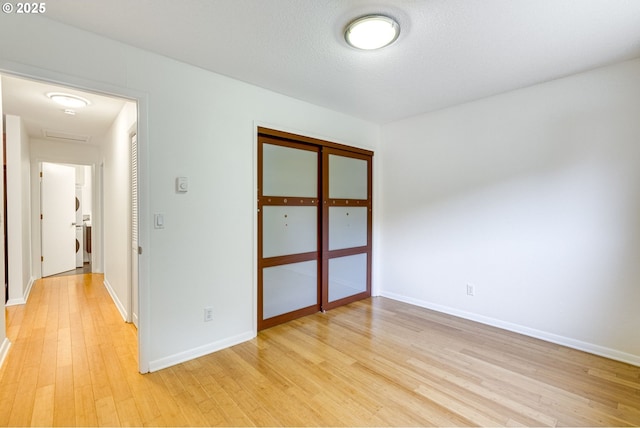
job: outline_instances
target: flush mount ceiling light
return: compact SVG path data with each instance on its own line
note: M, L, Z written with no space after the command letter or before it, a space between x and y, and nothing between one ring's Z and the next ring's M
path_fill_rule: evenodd
M398 37L400 32L399 24L392 18L382 15L367 15L356 19L347 25L344 36L348 44L356 48L366 50L372 50L379 49L388 45L395 41Z
M70 108L81 108L86 106L91 103L86 99L78 96L62 93L47 93L46 95L52 100L57 103L65 107Z

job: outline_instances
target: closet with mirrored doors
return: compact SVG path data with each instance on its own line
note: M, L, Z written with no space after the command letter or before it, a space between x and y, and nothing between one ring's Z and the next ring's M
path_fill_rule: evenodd
M373 152L349 146L264 128L258 129L258 331L293 319L369 297L371 292L372 202L372 160Z

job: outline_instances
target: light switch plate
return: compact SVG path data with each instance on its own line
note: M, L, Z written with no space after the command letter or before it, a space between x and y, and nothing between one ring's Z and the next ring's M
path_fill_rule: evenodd
M154 228L157 229L163 229L164 227L164 214L158 213L156 214L154 214Z
M188 190L188 181L187 177L177 177L176 180L176 192L181 193L186 193Z

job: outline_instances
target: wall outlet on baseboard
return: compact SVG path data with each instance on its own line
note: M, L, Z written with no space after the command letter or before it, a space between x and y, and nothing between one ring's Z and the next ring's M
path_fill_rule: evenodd
M213 308L211 307L205 307L204 310L204 321L207 322L212 321L213 319Z
M475 294L475 285L470 283L467 283L466 286L466 294L469 296L474 296Z

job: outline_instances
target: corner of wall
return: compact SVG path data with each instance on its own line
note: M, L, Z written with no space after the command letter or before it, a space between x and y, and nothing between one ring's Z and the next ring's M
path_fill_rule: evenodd
M36 279L36 278L32 276L29 281L25 289L24 298L25 302L27 302L31 291L33 286Z
M104 285L112 299L122 317L125 322L130 322L129 316L128 312L123 304L119 299L115 291L107 279L105 278L103 282Z
M26 304L32 288L35 281L35 278L31 277L26 286L24 289L24 293L23 296L16 298L10 298L5 304L5 306L14 306L19 305Z

